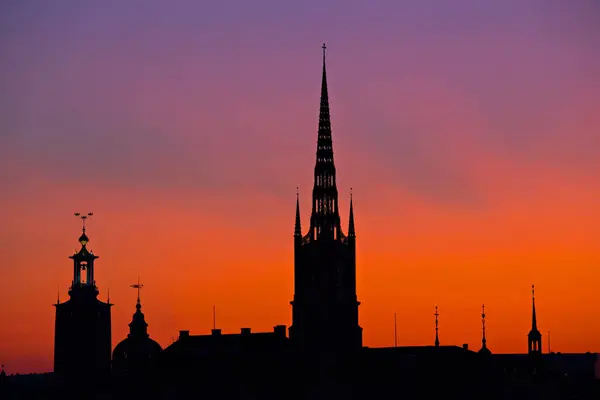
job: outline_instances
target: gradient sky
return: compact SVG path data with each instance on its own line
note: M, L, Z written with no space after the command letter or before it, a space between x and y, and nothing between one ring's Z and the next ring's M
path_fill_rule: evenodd
M400 345L433 344L435 303L440 307L440 343L481 347L480 306L486 303L489 348L495 352L525 352L531 314L530 285L536 283L539 327L545 338L551 330L552 350L566 352L600 351L600 306L597 290L600 280L600 7L596 0L520 0L304 1L62 0L55 1L5 0L0 4L0 346L0 359L9 373L52 370L55 302L58 288L64 301L73 270L68 257L77 246L80 224L72 213L94 211L88 226L91 247L98 256L96 277L103 300L109 289L113 308L113 346L126 336L135 304L135 291L128 286L142 276L142 301L151 336L166 347L182 328L206 334L212 326L212 305L217 304L217 326L230 333L249 325L255 332L291 322L293 229L296 185L300 187L303 224L307 228L316 144L321 71L321 42L328 43L328 73L335 158L344 220L347 224L348 190L353 187L357 233L358 293L366 346L393 345L393 312L397 313Z

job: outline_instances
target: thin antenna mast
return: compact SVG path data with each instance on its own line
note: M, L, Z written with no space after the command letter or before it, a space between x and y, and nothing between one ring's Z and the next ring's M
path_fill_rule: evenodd
M396 349L397 345L397 326L396 313L394 313L394 346Z

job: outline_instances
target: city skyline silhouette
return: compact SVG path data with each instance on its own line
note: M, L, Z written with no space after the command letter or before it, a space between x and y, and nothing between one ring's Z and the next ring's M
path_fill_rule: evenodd
M114 105L109 100L118 98L117 83L144 63L142 56L129 65L115 53L113 62L124 75L110 77L109 69L92 77L93 67L80 60L62 64L57 59L37 81L30 81L29 92L13 84L7 93L26 93L11 103L19 113L6 114L7 129L0 142L3 167L10 173L3 177L1 302L18 305L1 310L0 361L10 373L42 372L52 370L53 312L57 289L65 299L72 272L68 258L80 232L68 217L76 210L98 213L89 222L90 247L101 256L95 272L102 302L112 297L112 347L126 337L137 297L129 287L140 275L144 284L143 305L152 338L166 348L182 329L207 334L213 326L213 304L218 311L217 326L231 334L248 325L255 331L269 331L277 324L291 325L293 282L293 230L297 186L299 190L301 216L309 214L320 70L316 42L306 48L294 45L271 53L271 65L252 64L232 75L232 70L192 72L171 58L165 65L179 65L180 81L156 67L124 90L132 96ZM378 60L386 53L376 46L355 46L339 38L328 42L328 75L341 219L346 227L351 186L357 230L357 287L364 346L393 346L396 332L399 345L432 345L435 336L434 307L439 306L441 344L467 345L475 351L481 347L481 304L485 304L487 346L495 353L525 353L531 322L531 284L535 282L537 315L545 349L547 330L552 332L552 350L566 353L599 350L600 326L589 317L598 311L591 295L600 277L600 256L597 249L600 192L593 158L585 158L598 122L588 111L594 99L586 90L598 81L563 81L550 94L533 96L556 113L563 109L558 89L571 88L571 102L580 113L558 115L533 109L531 118L506 116L520 108L506 100L516 98L514 92L500 100L502 85L487 87L496 69L470 81L476 88L467 97L464 85L448 86L453 73L439 75L408 60L403 74L389 70L403 62L390 57L388 65L364 61L353 67L356 48ZM531 132L527 138L511 137L502 145L492 141L494 120L482 117L475 98L486 93L487 108L500 101L496 118L506 117L506 133ZM7 76L24 83L35 68L21 56L13 59ZM45 24L28 37L14 38L47 49L40 41ZM84 49L53 44L73 57L82 54ZM545 142L536 142L553 122L557 127ZM546 59L532 55L522 72ZM14 8L15 18L32 18L32 13ZM51 81L72 69L83 74ZM238 93L233 107L227 107L228 92ZM577 60L561 67L581 72ZM501 74L514 89L520 80ZM444 50L430 48L428 54L442 57ZM16 74L17 68L28 64L23 77ZM91 98L77 107L87 90ZM84 89L74 89L75 82L87 83ZM435 69L424 57L418 63ZM539 82L529 76L531 91ZM585 53L587 42L574 51ZM559 67L547 74L563 75ZM470 43L473 48L484 49L484 44ZM220 76L216 85L206 77ZM180 31L171 40L186 36Z

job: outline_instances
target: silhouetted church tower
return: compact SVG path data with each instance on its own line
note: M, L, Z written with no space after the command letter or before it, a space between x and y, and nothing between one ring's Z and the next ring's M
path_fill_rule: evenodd
M542 354L542 336L540 332L537 327L537 323L535 303L535 298L534 285L532 285L532 326L531 330L528 335L528 354Z
M70 299L63 303L57 302L56 306L54 368L54 372L59 374L74 375L91 378L110 372L111 362L111 304L100 301L97 297L99 293L96 284L94 274L95 261L98 257L86 248L89 240L86 234L85 219L93 214L82 215L76 213L83 221L82 235L78 238L82 248L70 257L73 261L73 280L69 292Z
M338 204L338 193L336 185L336 171L333 158L332 139L327 86L324 43L323 48L323 68L316 159L310 226L307 234L302 236L299 202L297 194L294 239L294 282L293 317L292 325L289 330L290 338L295 346L307 350L346 350L362 348L362 329L358 323L358 305L356 290L356 254L354 221L352 196L350 202L348 236L344 235L341 226Z

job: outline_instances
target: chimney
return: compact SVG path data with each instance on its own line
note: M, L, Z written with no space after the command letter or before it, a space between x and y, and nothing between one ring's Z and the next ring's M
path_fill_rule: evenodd
M181 340L185 338L187 338L191 335L189 335L190 331L188 330L180 330L179 340Z
M241 328L241 335L250 335L251 333L251 328Z
M220 336L221 334L221 329L212 329L211 331L211 335L214 336Z
M286 337L286 326L284 325L278 325L274 327L274 332L276 335L276 336L284 338Z
M463 344L463 350L468 351L468 344Z

